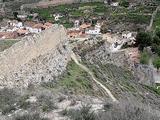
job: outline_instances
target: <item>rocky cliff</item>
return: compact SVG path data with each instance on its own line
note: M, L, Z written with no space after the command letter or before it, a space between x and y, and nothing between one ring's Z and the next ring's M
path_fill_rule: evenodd
M63 26L54 25L53 27L39 34L35 35L31 37L27 37L22 40L8 49L1 53L0 54L0 86L5 87L3 86L10 87L26 87L30 84L35 84L39 83L43 81L51 81L55 79L55 77L62 73L64 71L68 61L70 58L70 50L68 47L68 43L65 30Z

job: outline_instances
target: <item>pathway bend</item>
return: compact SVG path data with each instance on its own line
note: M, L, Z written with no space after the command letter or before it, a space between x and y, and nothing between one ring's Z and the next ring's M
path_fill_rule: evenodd
M80 63L79 62L75 54L73 52L71 56L71 57L74 62L81 68L88 73L95 82L95 83L101 87L109 96L113 101L114 102L118 102L118 101L107 87L105 86L95 78L93 73L89 70L90 69Z

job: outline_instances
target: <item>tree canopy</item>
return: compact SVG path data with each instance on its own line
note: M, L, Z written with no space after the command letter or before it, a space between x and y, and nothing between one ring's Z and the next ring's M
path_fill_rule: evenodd
M151 33L143 32L139 32L136 37L136 46L139 46L140 50L143 50L144 48L145 47L150 46L152 42L152 38L150 34Z
M128 0L121 0L119 4L121 6L125 7L129 7L129 3Z
M156 34L153 38L153 44L160 45L160 39Z
M160 39L160 28L157 28L156 31L156 37L157 35Z
M153 62L154 67L156 67L158 71L160 67L160 57L156 58L155 58Z

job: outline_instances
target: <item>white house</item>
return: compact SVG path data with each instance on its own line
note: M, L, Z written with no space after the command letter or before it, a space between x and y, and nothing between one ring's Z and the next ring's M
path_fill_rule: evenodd
M20 28L15 27L11 30L14 31L16 31Z
M101 35L100 30L89 30L85 32L86 34L95 35L100 35L100 33Z
M16 27L20 28L23 27L23 23L22 22L18 22L16 25Z
M115 7L119 6L119 2L113 2L112 1L111 6Z
M100 35L101 34L100 30L101 32L101 27L99 23L98 22L95 26L94 30L89 30L85 32L86 34L95 35Z
M7 29L6 32L13 32L13 30L11 29Z
M53 15L55 19L55 21L59 21L59 19L63 17L63 16L59 14L55 14Z
M99 24L98 22L95 26L95 30L100 30L101 28L100 22Z
M34 28L30 27L26 27L27 30L31 33L38 33L42 31L42 29Z
M123 32L122 34L122 38L124 38L128 39L132 37L132 33L128 31L127 32Z
M74 25L75 28L79 28L80 22L79 20L75 20Z
M27 17L27 15L17 15L17 18L22 19L26 19Z

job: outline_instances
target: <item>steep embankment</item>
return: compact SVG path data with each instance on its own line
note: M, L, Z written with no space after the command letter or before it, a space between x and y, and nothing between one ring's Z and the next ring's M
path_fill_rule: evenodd
M16 86L20 86L24 87L29 85L28 84L40 83L42 81L50 81L55 79L55 77L59 75L64 70L67 63L70 58L70 51L67 46L68 42L67 41L66 32L64 27L56 25L53 26L53 27L39 34L32 37L27 37L10 48L1 53L0 54L0 85L3 86L11 87Z
M96 47L96 44L95 47L91 47L83 50L83 46L81 52L79 52L83 58L84 58L92 64L100 64L98 63L107 64L111 64L115 65L119 67L126 68L130 69L134 75L137 81L143 84L150 85L154 84L153 73L153 69L148 66L140 64L134 64L134 62L130 60L129 54L130 49L127 49L115 52L111 52L109 48L108 43L102 43L102 45ZM87 45L88 44L84 45L87 46Z
M152 76L152 72L149 67L137 64L135 67L134 64L131 64L125 50L117 53L112 53L109 51L109 47L107 43L100 42L100 41L96 43L96 40L94 40L95 43L87 41L80 44L79 43L79 47L75 48L75 52L81 56L83 65L84 65L91 71L95 78L97 80L102 83L105 87L109 89L114 96L120 101L121 99L126 101L135 101L139 104L144 104L144 106L150 105L152 109L160 110L159 109L160 105L159 107L160 100L159 93L153 88L155 87L147 86L153 82Z
M94 73L93 73L85 66L80 63L79 62L75 54L73 52L71 56L71 57L77 65L88 73L96 84L100 86L109 96L113 101L114 102L119 102L117 100L113 95L110 90L106 87L94 77Z

